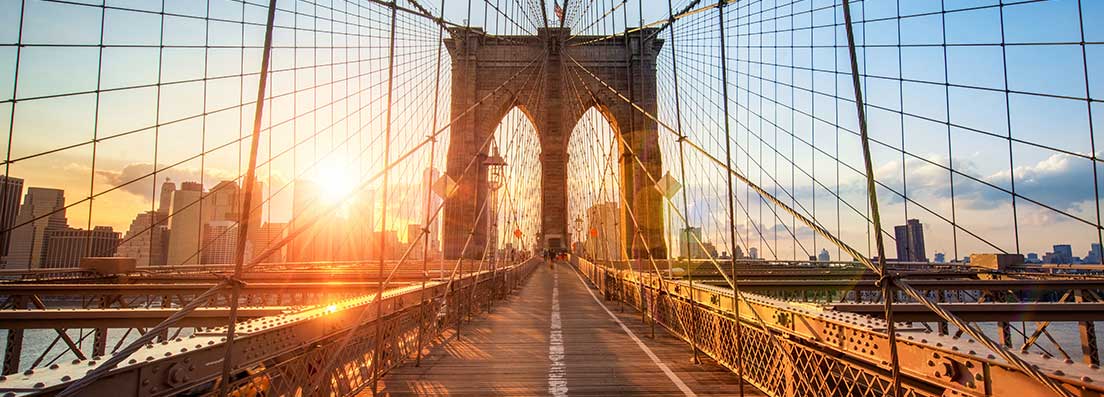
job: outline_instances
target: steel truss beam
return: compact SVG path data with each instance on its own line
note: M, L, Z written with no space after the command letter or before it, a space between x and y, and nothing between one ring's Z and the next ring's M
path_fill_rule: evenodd
M447 283L438 281L392 289L384 293L380 315L376 317L376 300L371 296L362 296L327 305L318 305L299 311L241 321L232 353L233 374L243 375L234 381L230 389L244 395L310 395L351 394L366 387L371 371L384 371L412 356L418 329L424 327L432 334L441 333L484 305L456 302L457 297L473 296L477 304L501 296L504 292L517 287L540 260L532 259L523 263L489 271L475 272L457 278L446 291ZM80 391L81 395L110 395L114 397L176 395L186 391L212 392L221 371L226 335L225 326L205 330L188 337L149 345L135 353L109 374ZM51 395L60 391L98 364L98 359L68 362L0 378L0 394L16 396ZM319 373L320 362L335 360L339 364L329 373ZM356 329L352 343L339 350L337 341ZM370 323L385 321L379 332ZM311 390L309 385L319 385L320 390ZM380 357L380 361L373 363L372 356ZM376 356L376 346L382 351Z

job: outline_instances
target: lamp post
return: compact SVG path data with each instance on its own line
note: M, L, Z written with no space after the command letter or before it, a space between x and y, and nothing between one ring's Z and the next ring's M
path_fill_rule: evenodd
M575 247L576 255L582 254L584 250L582 249L583 245L582 237L582 233L584 221L581 216L577 216L574 220L575 232L576 230L575 238L577 246Z
M487 179L488 196L490 212L490 221L488 222L487 237L484 247L489 250L490 258L494 261L497 256L497 224L498 220L497 205L497 191L504 185L504 169L507 164L504 159L498 152L497 145L492 145L491 150L491 154L483 163L487 171Z

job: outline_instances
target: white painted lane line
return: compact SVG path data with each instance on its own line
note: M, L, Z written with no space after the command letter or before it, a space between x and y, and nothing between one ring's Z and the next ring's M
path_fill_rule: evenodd
M567 369L564 360L564 349L558 287L558 274L554 269L553 272L552 307L550 321L549 351L548 356L551 362L548 375L548 379L549 393L553 396L560 397L567 396L568 392L568 388L566 378Z
M608 309L589 287L578 271L573 271L583 285L583 287L591 296L594 300L620 327L637 345L666 376L688 397L696 395L687 385L640 340L613 312Z

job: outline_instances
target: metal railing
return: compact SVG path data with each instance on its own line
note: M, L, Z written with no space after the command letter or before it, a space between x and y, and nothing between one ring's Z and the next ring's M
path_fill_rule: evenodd
M642 311L643 319L661 326L736 373L741 369L745 380L770 396L884 396L891 392L892 382L885 322L876 318L779 300L745 292L737 300L730 289L661 279L652 274L608 267L575 256L575 266L609 299L620 300ZM897 325L898 347L902 375L899 396L932 396L951 395L992 396L1003 395L1050 396L1053 392L988 351L973 340L930 332L922 328ZM1097 367L1038 356L1021 356L1075 395L1097 395L1104 391L1104 385L1092 382L1101 376Z
M424 284L399 287L385 291L380 312L376 314L377 300L370 294L286 313L243 321L238 324L239 333L232 352L234 370L230 380L231 395L246 396L323 395L328 396L351 395L369 388L386 372L414 357L418 346L431 346L433 342L442 343L458 333L462 322L485 310L496 300L504 298L527 278L539 260L531 260L456 277L453 281L435 280ZM224 350L226 328L209 328L192 335L146 346L105 377L81 390L81 395L146 396L169 395L216 395L225 380L221 378L221 360ZM90 360L77 360L8 376L0 381L0 393L12 392L16 395L52 395L62 390L101 360L97 357Z

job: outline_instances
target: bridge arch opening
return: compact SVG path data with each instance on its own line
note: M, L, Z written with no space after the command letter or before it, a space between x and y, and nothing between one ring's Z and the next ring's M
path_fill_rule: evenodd
M494 137L488 152L492 158L497 154L506 163L498 171L491 169L487 170L490 191L488 196L491 201L487 204L491 222L488 228L488 248L494 253L507 258L531 251L538 242L541 226L541 204L542 174L540 139L533 114L522 104L514 104L506 109L493 133Z
M623 213L626 195L622 190L623 183L621 159L625 158L621 132L617 122L607 107L596 104L586 109L575 125L568 139L567 152L568 163L567 172L568 209L569 221L575 234L573 250L589 257L604 260L619 260L626 259L625 224L633 221Z

